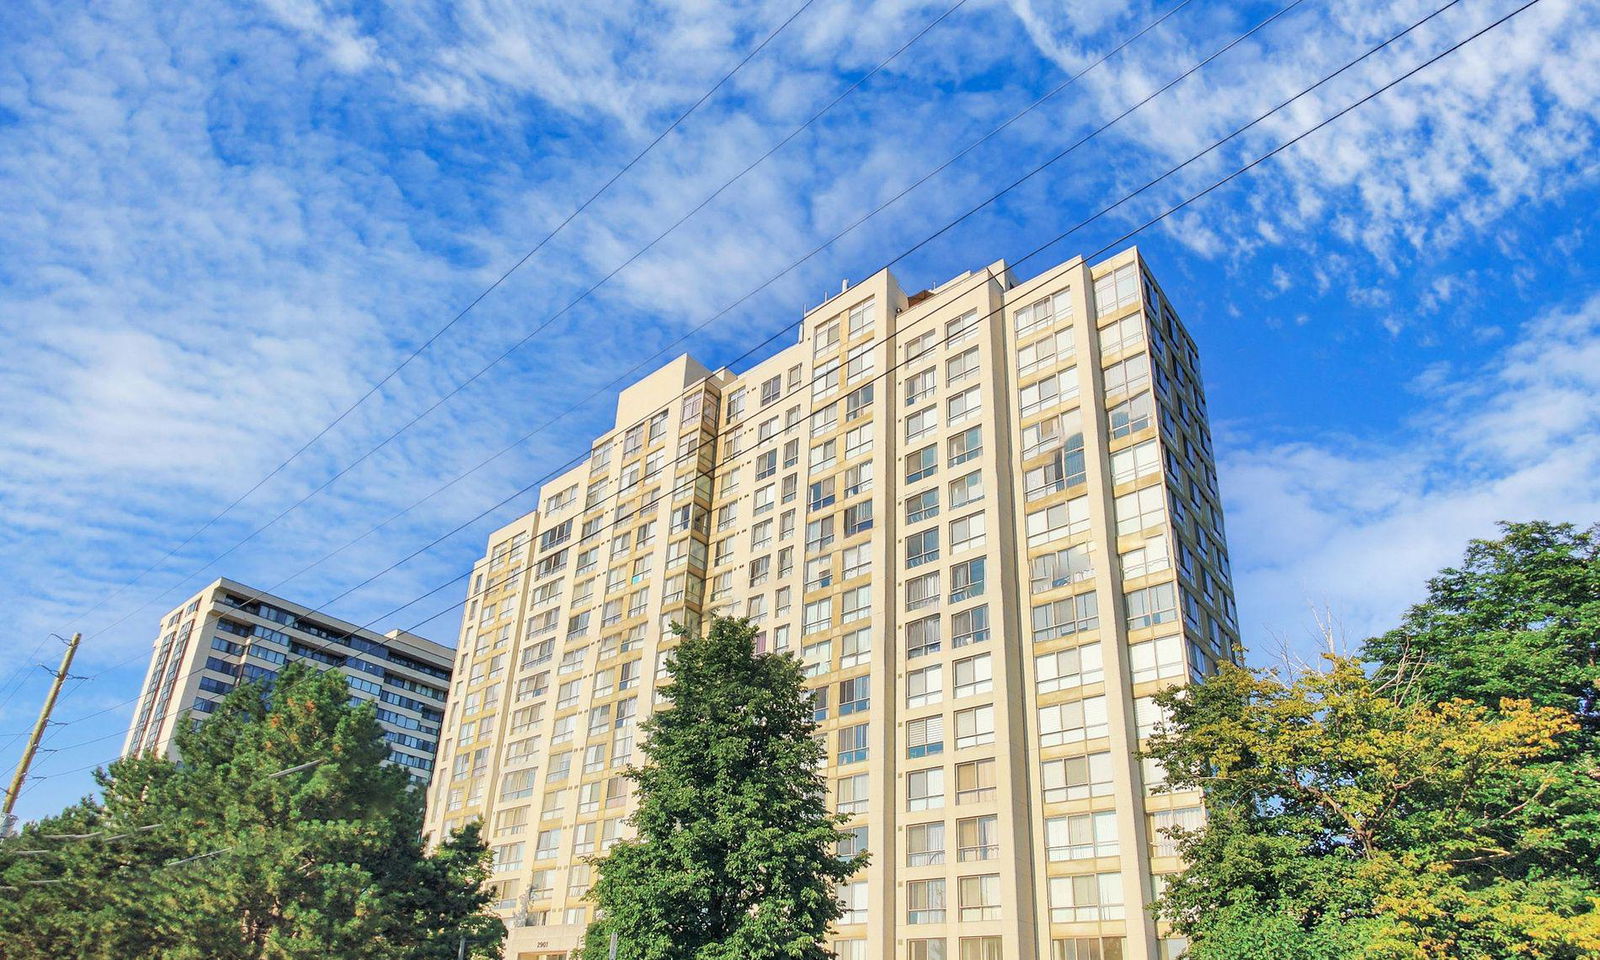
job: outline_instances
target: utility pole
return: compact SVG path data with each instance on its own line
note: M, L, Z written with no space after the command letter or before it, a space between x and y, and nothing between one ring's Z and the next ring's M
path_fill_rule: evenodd
M3 814L0 814L0 835L10 835L13 810L27 775L32 760L35 754L62 686L67 676L77 648L81 640L81 633L74 633L68 644L62 661L32 732L5 799Z

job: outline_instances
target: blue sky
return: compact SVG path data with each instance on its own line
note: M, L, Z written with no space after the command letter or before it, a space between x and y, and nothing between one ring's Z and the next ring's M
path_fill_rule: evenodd
M88 634L53 730L19 812L45 814L92 789L87 767L116 754L159 613L221 574L366 622L410 628L460 598L455 587L393 617L387 612L466 569L489 530L532 506L523 497L367 586L340 594L576 455L613 414L608 394L566 412L922 176L1173 4L970 0L815 124L469 388L217 565L207 562L330 477L595 283L955 2L812 3L721 91L421 358L285 471L131 587L109 599L298 447L509 266L795 9L795 3L576 4L498 0L383 5L295 0L196 4L25 2L13 5L0 47L0 599L9 614L0 628L0 753L9 765L43 694L50 632ZM1501 518L1600 519L1600 180L1600 8L1570 0L1542 0L1517 18L1137 238L1202 348L1245 635L1258 661L1313 647L1322 623L1354 641L1389 624L1433 572ZM1442 4L1429 3L1310 0L893 268L909 290L1027 252ZM1272 13L1277 5L1193 3L1018 123L687 341L709 365L733 360L849 278L860 279ZM1460 0L1419 30L1183 173L1019 267L1021 275L1091 251L1519 5L1505 0ZM293 581L285 579L559 414L528 442ZM448 639L449 615L418 629Z

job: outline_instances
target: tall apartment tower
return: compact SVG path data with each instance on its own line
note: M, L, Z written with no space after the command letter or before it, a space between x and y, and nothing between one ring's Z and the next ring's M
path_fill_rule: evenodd
M568 956L591 917L592 859L625 835L632 801L622 768L639 760L636 725L653 707L674 620L695 629L708 614L749 616L763 649L791 651L803 658L825 742L832 803L852 818L849 848L871 850L871 864L839 891L846 910L831 943L844 960L1109 960L1174 957L1182 944L1163 937L1146 908L1177 860L1160 828L1200 820L1198 796L1152 793L1162 774L1136 758L1140 740L1159 719L1151 694L1207 672L1236 645L1236 621L1196 347L1134 249L1092 266L1076 259L1019 283L1001 262L908 297L885 271L806 314L799 342L745 372L710 371L684 356L621 393L615 429L598 438L586 463L544 487L539 509L494 533L472 579L429 814L435 835L481 818L494 851L498 905L510 928L507 958L546 960Z
M437 643L397 629L380 635L228 579L218 579L164 617L122 755L171 752L176 729L187 719L201 719L242 680L271 680L286 662L302 661L319 670L338 670L346 676L353 700L373 700L389 747L389 761L402 766L419 782L426 785L433 771L454 651Z

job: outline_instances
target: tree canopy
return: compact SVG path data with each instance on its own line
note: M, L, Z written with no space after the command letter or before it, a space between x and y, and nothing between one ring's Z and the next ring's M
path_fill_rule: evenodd
M0 846L0 910L0 954L10 960L304 960L347 957L365 960L425 960L455 958L460 938L466 936L479 957L497 956L504 930L497 919L484 913L487 852L474 825L426 853L421 832L423 797L403 769L383 763L388 750L371 705L353 706L343 675L290 664L270 687L243 683L203 722L176 737L180 762L148 757L124 758L97 775L103 793L28 827Z
M583 960L606 960L611 934L616 933L620 960L823 960L831 955L822 942L832 922L842 915L835 888L865 863L865 855L839 857L842 817L828 810L825 784L817 772L823 756L800 666L793 656L754 653L754 629L744 620L713 618L703 636L683 636L666 663L671 679L661 691L666 702L643 724L645 764L628 772L637 789L636 838L616 845L597 864L598 876L590 895L599 909L586 937Z
M1172 720L1147 749L1167 770L1169 788L1206 790L1208 823L1178 836L1190 867L1170 881L1158 910L1192 940L1192 960L1242 960L1247 957L1489 960L1514 956L1552 960L1600 956L1600 756L1594 747L1600 572L1595 531L1542 523L1506 525L1502 539L1471 543L1464 563L1430 580L1427 600L1409 610L1398 628L1366 643L1360 657L1329 657L1325 668L1291 675L1226 666L1206 681L1161 696Z

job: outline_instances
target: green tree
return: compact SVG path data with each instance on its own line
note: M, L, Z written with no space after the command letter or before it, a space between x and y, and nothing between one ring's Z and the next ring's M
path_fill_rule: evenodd
M583 960L604 960L614 932L622 960L820 960L832 954L821 942L841 912L836 886L865 864L865 855L837 856L843 818L828 811L825 784L816 772L823 755L799 663L793 656L754 653L754 630L746 620L714 618L704 636L685 636L666 661L672 679L662 690L667 703L643 724L645 764L627 772L637 787L636 839L617 844L597 865L598 877L590 895L599 908L586 936Z
M487 852L474 827L449 838L431 855L422 849L422 797L402 769L382 763L388 752L371 705L351 706L343 675L290 664L270 688L244 683L205 721L176 738L181 764L153 758L120 760L99 776L103 799L87 799L60 815L40 822L0 848L0 875L16 899L0 904L0 955L9 960L144 958L175 960L283 960L340 957L386 960L453 959L460 936L472 940L475 956L497 956L504 929L484 913Z
M1600 872L1595 867L1600 794L1594 736L1597 571L1594 533L1548 524L1508 525L1500 541L1472 543L1463 566L1443 571L1397 629L1367 643L1361 658L1330 658L1327 668L1290 677L1228 666L1204 682L1162 695L1172 721L1147 749L1167 769L1171 788L1207 791L1208 824L1177 838L1191 866L1169 883L1158 910L1193 939L1193 960L1231 960L1248 957L1490 960L1509 956L1557 960L1600 956Z

